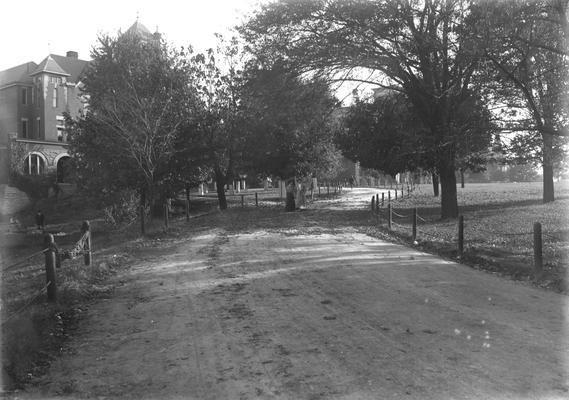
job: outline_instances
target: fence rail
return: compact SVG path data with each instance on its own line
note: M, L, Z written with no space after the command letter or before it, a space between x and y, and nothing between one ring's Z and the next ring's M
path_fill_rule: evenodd
M26 309L41 296L46 293L48 302L55 302L57 299L57 275L56 270L61 267L61 262L70 259L74 259L83 254L85 266L91 265L92 257L92 238L91 229L89 221L83 221L81 228L81 236L74 246L68 249L62 249L56 244L53 233L44 233L43 249L28 256L14 262L6 267L2 268L2 273L11 272L19 268L38 265L30 265L32 260L43 254L44 258L43 266L45 270L46 278L46 283L42 288L35 292L27 302L3 321L2 325L11 320ZM37 268L25 271L28 273L37 269Z

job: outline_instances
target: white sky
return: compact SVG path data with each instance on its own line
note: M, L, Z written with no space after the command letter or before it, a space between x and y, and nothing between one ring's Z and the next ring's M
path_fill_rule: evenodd
M118 30L126 31L136 20L138 12L139 21L153 33L157 28L163 35L164 39L178 47L191 44L198 52L217 45L213 34L217 32L227 35L228 29L238 24L242 20L245 13L254 9L260 3L268 0L188 0L184 1L162 0L117 0L81 1L62 0L55 2L47 2L43 0L4 0L0 7L2 18L0 25L0 71L31 61L39 63L50 53L64 56L68 50L78 51L80 59L89 60L91 48L95 45L99 33L117 34Z

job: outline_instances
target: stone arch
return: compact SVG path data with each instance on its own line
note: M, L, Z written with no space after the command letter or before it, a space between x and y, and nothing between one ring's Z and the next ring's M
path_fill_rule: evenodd
M46 173L48 164L47 159L43 153L35 151L32 151L25 157L23 165L23 173L29 175L41 175Z
M54 160L54 163L56 167L56 178L58 183L66 183L66 181L69 177L69 170L70 166L69 163L71 159L68 153L63 153L56 156Z

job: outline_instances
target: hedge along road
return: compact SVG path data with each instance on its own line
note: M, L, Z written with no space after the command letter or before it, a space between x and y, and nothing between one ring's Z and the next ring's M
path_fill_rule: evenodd
M259 209L234 210L195 220L187 234L137 249L133 266L115 278L123 283L109 300L92 305L62 356L52 363L50 372L17 398L196 399L555 399L569 398L567 367L567 297L526 286L401 246L368 237L349 227L350 214L366 207L372 192L354 189L338 201L321 202L316 209L293 213Z

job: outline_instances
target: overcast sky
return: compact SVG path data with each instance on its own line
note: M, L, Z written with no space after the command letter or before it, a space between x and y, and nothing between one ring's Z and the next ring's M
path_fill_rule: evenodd
M227 34L227 30L241 21L246 13L254 9L260 3L268 0L188 0L184 1L162 0L102 0L90 2L82 1L61 0L57 2L47 2L43 0L5 0L2 5L2 20L0 27L0 71L31 61L39 63L49 54L65 55L68 50L78 51L80 59L90 60L90 50L95 43L99 32L114 35L120 30L126 31L137 19L152 32L158 29L166 40L178 47L190 44L198 51L215 46L214 32Z

